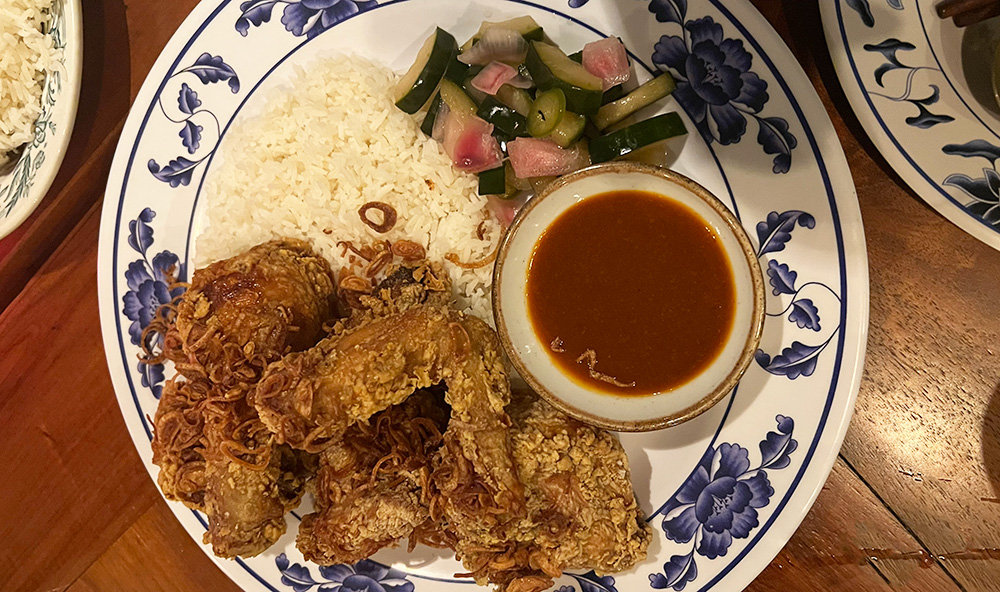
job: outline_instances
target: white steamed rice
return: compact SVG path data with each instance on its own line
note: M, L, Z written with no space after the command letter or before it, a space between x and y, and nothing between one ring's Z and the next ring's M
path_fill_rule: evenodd
M495 218L486 211L487 198L477 195L477 177L455 170L437 142L423 135L416 120L395 107L390 94L397 77L391 70L359 57L343 57L312 64L308 72L298 68L291 84L268 95L261 113L236 122L229 130L204 189L206 226L196 241L196 268L234 255L264 241L283 236L307 239L338 270L349 263L336 242L348 240L359 246L379 240L409 239L424 246L430 260L442 262L451 275L459 308L492 322L489 300L492 265L469 271L445 261L445 254L454 253L464 262L479 260L493 252L501 230ZM360 220L358 209L371 200L389 203L399 215L395 228L385 234L378 234ZM484 240L477 239L477 228L485 220Z
M33 125L42 111L41 98L45 74L58 66L58 54L51 36L44 34L50 20L49 12L52 6L52 0L0 0L0 168L7 164L8 154L31 140L34 136Z

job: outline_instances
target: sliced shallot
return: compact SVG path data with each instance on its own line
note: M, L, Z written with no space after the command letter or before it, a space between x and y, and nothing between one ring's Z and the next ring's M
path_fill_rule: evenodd
M471 65L486 65L493 61L498 61L512 63L520 63L526 58L528 47L527 42L518 32L503 28L491 28L484 32L482 37L477 41L466 51L460 54L458 58L461 62Z
M525 89L529 89L534 87L535 85L533 81L530 77L523 74L519 72L519 74L506 83L516 88Z
M488 196L487 207L504 228L509 227L513 221L517 213L531 195L530 193L522 192L513 199L506 200L494 195Z

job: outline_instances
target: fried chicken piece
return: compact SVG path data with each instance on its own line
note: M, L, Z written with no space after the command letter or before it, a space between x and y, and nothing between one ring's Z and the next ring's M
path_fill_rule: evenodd
M447 381L446 401L451 407L451 417L442 448L436 457L432 483L440 499L440 510L431 514L443 522L456 539L454 549L460 561L482 549L494 549L504 545L509 524L524 515L525 491L513 460L509 417L504 409L510 401L510 389L496 333L483 321L469 317L461 326L468 343L467 350L476 354L458 359L460 367Z
M452 299L450 279L440 264L424 262L400 265L391 267L382 280L373 291L373 296L378 302L362 297L362 304L382 315L392 312L399 312L420 304L427 304L437 306L447 306ZM388 306L389 310L384 312L378 310L380 304Z
M462 315L448 308L420 304L402 312L366 318L325 339L312 349L288 355L268 367L257 388L255 403L262 420L280 441L302 450L318 452L340 437L348 427L406 399L416 390L437 384L453 373L456 378L465 378L460 361L476 357L463 324L482 322Z
M320 457L321 466L316 483L316 512L303 517L297 540L297 546L306 559L325 565L356 562L405 537L411 537L417 527L430 522L428 484L432 456L439 448L448 417L442 395L434 389L423 389L412 395L404 402L376 414L369 424L360 423L350 427L341 439L325 450Z
M174 378L165 383L153 421L154 435L152 443L153 463L160 467L157 482L167 499L180 501L194 510L204 510L205 482L205 470L204 447L202 440L204 429L203 403L207 400L209 385L206 380L193 383Z
M205 432L205 488L204 507L210 523L203 541L211 544L216 555L227 557L259 555L286 532L284 515L298 505L305 490L305 482L316 473L316 459L312 456L275 443L272 436L260 422L254 408L244 398L231 402L216 402L206 407Z
M336 299L333 274L326 260L314 253L307 242L291 239L280 239L261 244L240 255L214 263L195 272L190 287L177 306L176 326L187 362L177 365L178 371L191 379L206 377L223 389L234 388L255 380L265 365L289 351L298 351L313 346L325 333L323 325L336 317Z
M164 352L187 381L178 390L203 392L200 447L193 444L187 449L187 461L203 466L204 493L188 495L195 501L199 494L210 525L205 537L219 557L252 556L266 549L285 531L284 514L299 503L306 480L311 476L308 459L286 447L279 447L259 419L251 398L265 365L280 358L284 353L312 346L324 333L323 326L334 318L337 304L332 273L326 261L313 253L306 242L288 239L261 244L242 254L196 271L190 287L176 306L175 326L166 331ZM154 439L154 456L159 456L163 482L177 482L177 473L195 474L176 463L186 460L175 451L167 430L162 438ZM166 413L156 431L171 427Z
M448 306L452 301L451 282L443 268L439 264L421 261L390 266L382 280L367 293L356 294L341 288L342 300L348 304L352 313L337 325L334 332L342 332L374 318L402 312L412 307L424 304L441 307Z
M498 548L504 542L503 525L520 517L524 507L524 492L514 466L508 430L510 422L504 410L511 396L496 334L482 321L450 309L422 303L397 313L370 319L333 336L307 352L292 354L269 366L257 389L256 402L260 417L280 441L305 450L320 450L338 442L350 426L364 421L381 410L405 400L414 391L443 381L447 386L446 402L451 406L451 418L444 436L444 445L435 460L432 481L437 492L431 517L444 522L458 540L456 549L461 556L465 549Z
M630 478L628 460L620 444L612 434L572 419L533 395L519 395L508 409L513 421L513 449L519 475L525 485L527 494L527 516L511 529L509 546L501 552L486 552L467 555L465 563L481 583L489 581L505 592L535 592L546 589L567 569L594 570L598 573L618 572L629 568L645 558L651 532L636 501Z

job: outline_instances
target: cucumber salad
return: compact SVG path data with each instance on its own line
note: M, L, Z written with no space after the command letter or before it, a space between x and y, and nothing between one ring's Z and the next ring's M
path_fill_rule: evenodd
M554 178L588 166L621 157L686 132L685 124L675 111L636 121L635 113L674 92L675 80L665 72L638 86L621 39L610 37L586 44L580 51L568 55L548 38L541 27L529 15L500 22L483 22L477 33L460 47L452 34L438 27L424 43L414 63L395 86L395 106L409 114L427 111L420 129L440 143L456 168L479 176L479 193L508 201L521 201ZM509 207L507 216L497 212L502 222L514 212Z

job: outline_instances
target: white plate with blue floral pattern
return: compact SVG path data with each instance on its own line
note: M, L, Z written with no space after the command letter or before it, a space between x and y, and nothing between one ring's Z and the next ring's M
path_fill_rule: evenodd
M1000 249L1000 110L994 100L990 76L993 51L1000 40L1000 22L996 19L963 30L937 16L934 9L939 0L834 0L820 3L826 38L836 71L853 110L878 150L905 182L931 207L968 233L996 249Z
M103 212L98 270L102 329L111 374L123 414L140 455L152 475L149 422L163 386L165 368L138 362L140 334L158 305L170 298L164 272L177 263L184 277L190 273L192 235L200 215L198 196L205 179L213 174L213 157L235 115L259 104L268 89L292 80L295 67L306 68L319 57L354 51L403 71L423 38L438 24L461 38L472 34L480 22L530 14L563 47L572 48L607 35L621 35L640 74L671 70L679 85L664 109L684 112L690 132L670 166L708 187L733 209L752 237L769 285L766 320L761 350L736 391L697 419L670 430L621 436L629 456L637 496L655 532L648 559L628 572L601 577L591 573L567 573L555 584L561 592L619 592L655 589L733 591L745 588L784 545L816 498L835 460L851 416L861 374L868 321L868 268L859 208L849 169L833 127L811 84L782 41L748 2L725 0L505 0L458 2L443 0L204 0L178 30L152 69L127 120L110 175ZM449 554L428 549L384 551L356 564L321 568L304 560L293 545L301 510L288 517L289 531L271 550L251 559L215 560L243 589L257 591L381 590L399 592L472 589L468 580L452 577L463 569ZM204 517L176 503L170 506L196 542L205 530Z
M67 150L76 115L80 90L83 51L82 12L79 0L55 0L53 4L51 25L48 32L57 48L61 50L62 71L50 72L43 83L42 112L34 125L34 137L23 149L17 161L0 176L0 239L12 232L35 210L54 180Z

